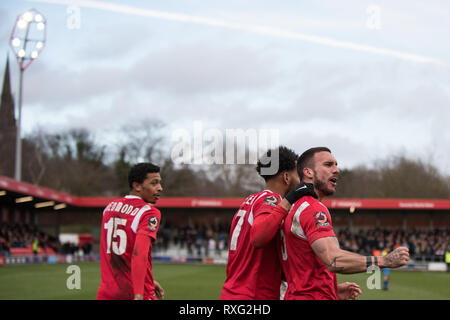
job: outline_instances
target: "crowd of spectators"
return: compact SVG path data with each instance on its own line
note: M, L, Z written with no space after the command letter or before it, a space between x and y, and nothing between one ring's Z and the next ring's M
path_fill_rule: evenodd
M50 248L57 252L60 247L59 239L37 229L37 227L26 224L0 224L0 254L7 256L10 254L10 249L15 248L26 248L31 246L35 252L39 248L45 249Z
M376 251L381 251L385 250L390 251L400 246L408 247L410 256L416 260L423 261L444 261L444 256L446 252L450 252L450 229L421 230L417 229L409 229L405 230L399 229L384 229L376 228L374 229L361 229L355 232L351 232L347 229L340 230L337 235L341 248L364 255L371 255Z
M450 229L437 229L433 230L411 229L403 230L401 229L375 228L373 229L362 229L350 231L349 229L336 230L336 234L340 244L341 248L364 255L372 255L377 251L379 255L384 250L391 251L400 246L404 246L409 248L411 257L419 261L444 261L445 252L450 252ZM163 252L167 251L169 247L183 249L187 249L188 256L207 257L214 253L220 256L224 251L228 250L229 232L229 226L221 225L210 225L209 224L180 226L167 224L160 228L156 245L154 247L155 251Z
M168 250L169 246L178 248L182 250L185 249L189 256L208 257L212 255L221 256L223 252L227 250L228 246L228 242L229 226L222 224L195 224L180 226L167 223L160 227L156 243L154 247L154 251L160 251L164 252Z
M390 251L402 245L408 248L413 259L420 261L444 261L445 252L450 252L450 229L425 230L421 229L390 229L370 228L350 231L349 229L337 229L336 232L341 248L364 255L372 255L376 252ZM201 224L179 225L166 223L159 228L157 240L153 247L154 251L162 253L166 252L171 248L185 250L189 256L208 257L214 255L219 257L228 250L229 232L229 225L221 224ZM92 243L85 243L81 249L77 245L70 243L61 244L57 238L39 230L34 226L23 224L0 224L0 255L8 256L11 248L39 247L43 249L50 248L56 253L67 254L74 254L80 250L88 255L92 249Z

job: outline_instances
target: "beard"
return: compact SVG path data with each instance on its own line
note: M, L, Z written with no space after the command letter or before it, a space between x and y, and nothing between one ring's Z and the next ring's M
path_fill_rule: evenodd
M319 179L318 178L314 178L314 185L318 191L319 190L324 196L330 196L334 194L336 190L332 189L328 189L327 186L327 182ZM314 171L315 177L317 176L315 172Z

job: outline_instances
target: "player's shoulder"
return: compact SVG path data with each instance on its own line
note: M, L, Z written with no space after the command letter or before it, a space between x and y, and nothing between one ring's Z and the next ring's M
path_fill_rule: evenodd
M246 199L253 199L260 198L262 196L266 195L268 192L268 190L262 190L262 191L255 193L252 194L247 197Z
M279 199L281 199L281 198L280 194L273 192L270 190L266 189L261 192L262 193L264 193L264 196L267 197L271 197L271 196L275 197Z
M244 200L243 204L252 204L262 196L266 193L264 190L262 191L248 195Z
M144 202L146 203L145 204L141 209L143 211L143 215L146 216L150 215L151 216L155 216L159 218L161 215L161 214L160 210L153 205L154 204Z
M273 207L276 207L277 205L281 200L281 196L277 193L275 193L269 190L266 190L266 193L261 197L261 201L262 205L269 205Z
M313 213L322 210L327 210L327 208L317 199L311 196L305 196L296 201L293 207L295 210L293 211L295 211L299 208L301 208L305 213L309 212Z
M281 196L278 194L266 189L256 194L257 196L255 200L255 204L256 202L263 205L270 205L275 207L281 200Z
M149 204L148 204L150 208L146 211L150 214L157 216L161 216L161 214L160 210L153 205Z
M309 199L307 201L308 205L305 203L303 203L304 209L302 213L302 218L307 220L314 221L316 226L322 226L326 227L331 226L329 222L331 218L330 217L328 209L325 205L314 197L308 196Z
M323 204L317 199L311 196L305 196L297 201L289 213L291 216L298 215L299 223L312 222L317 227L331 227L331 218L327 207Z
M154 205L147 203L146 204L146 205L142 207L139 213L138 212L139 219L138 217L139 224L148 225L150 229L150 230L155 231L159 223L161 220L161 214L159 210Z
M322 202L315 198L311 196L308 196L310 202L311 208L312 208L316 210L321 210L328 211L328 209Z
M257 193L252 194L246 197L242 203L240 207L240 208L253 207L253 208L259 206L265 201L267 201L271 203L278 203L279 199L281 199L278 194L274 193L269 190L264 190Z
M139 205L144 213L151 212L160 214L158 213L160 213L159 209L154 206L154 204L148 203L144 201L143 201L139 203Z

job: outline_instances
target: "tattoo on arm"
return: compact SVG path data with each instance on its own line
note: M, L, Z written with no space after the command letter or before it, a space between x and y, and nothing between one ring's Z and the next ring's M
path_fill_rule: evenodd
M342 272L344 269L344 267L338 267L337 264L337 258L336 256L330 264L325 264L326 268L330 270L332 272Z
M399 262L400 258L400 254L396 251L393 251L390 253L383 257L385 258L384 259L385 263L388 267L393 265Z

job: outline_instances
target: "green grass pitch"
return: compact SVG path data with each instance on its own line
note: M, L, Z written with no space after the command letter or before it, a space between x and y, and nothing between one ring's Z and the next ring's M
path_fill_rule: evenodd
M0 300L13 299L74 300L81 299L88 300L95 299L100 280L100 272L99 263L77 263L81 271L81 289L67 290L66 282L70 274L65 273L69 265L58 264L51 265L10 266L0 267ZM219 298L222 285L225 278L225 265L175 264L154 263L154 277L164 286L167 300L215 300ZM413 300L420 299L450 299L450 273L436 272L391 271L391 278L388 291L373 289L368 289L366 284L369 274L346 275L338 275L339 282L350 281L358 283L364 293L357 299L368 299L372 300L383 299Z

